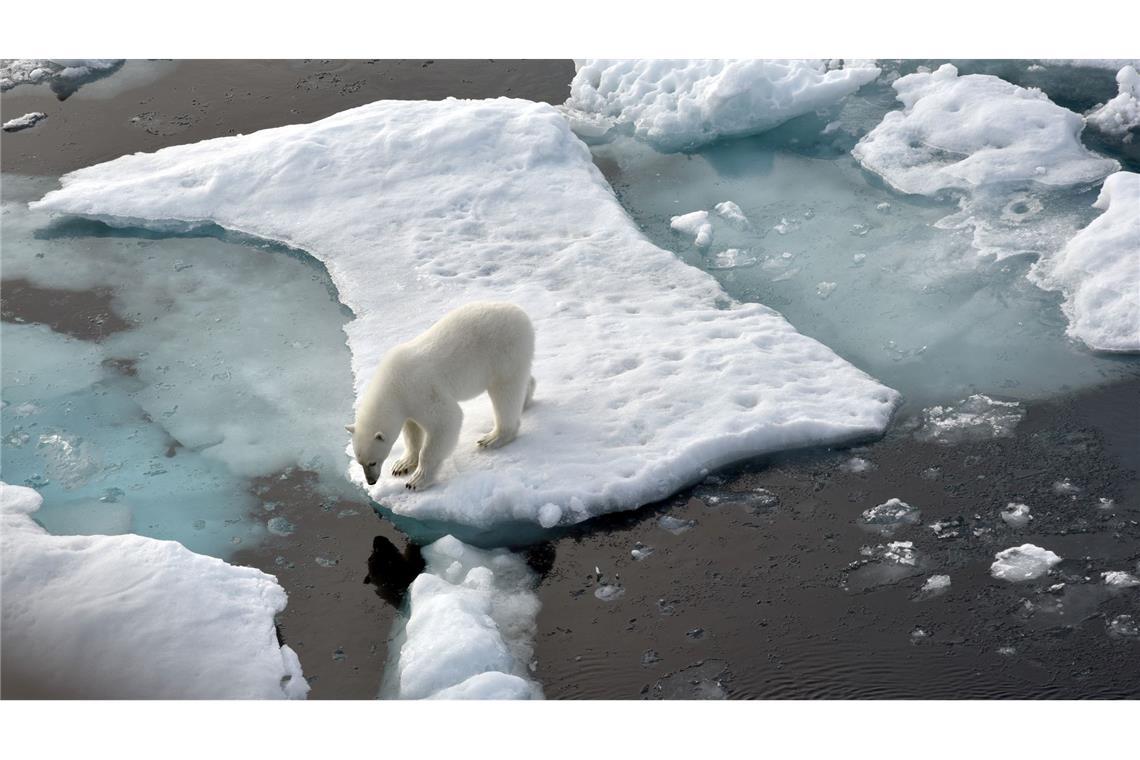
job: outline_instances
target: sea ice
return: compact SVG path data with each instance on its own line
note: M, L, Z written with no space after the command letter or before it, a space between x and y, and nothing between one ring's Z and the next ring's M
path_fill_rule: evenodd
M1018 423L1025 417L1025 411L1018 402L1005 402L993 399L983 394L975 394L952 406L937 405L923 410L923 423L915 435L918 439L945 444L954 444L969 440L1011 436Z
M689 530L696 525L696 520L683 520L671 515L662 515L657 522L661 528L675 535L678 535Z
M580 60L575 62L577 70L564 109L573 124L583 120L594 133L600 120L614 126L631 125L636 135L665 150L685 150L724 137L736 137L763 132L792 118L833 104L879 76L879 68L861 61L841 68L820 60Z
M1101 574L1104 581L1105 585L1118 588L1127 588L1140 586L1140 578L1125 571L1108 571Z
M1048 572L1051 567L1061 562L1061 558L1054 553L1031 544L1024 544L1019 547L1012 547L997 553L990 569L991 575L998 579L1014 582L1030 580L1040 577Z
M741 209L735 202L729 201L723 201L715 205L714 209L716 213L738 229L747 229L751 226L748 219Z
M855 473L863 473L875 469L874 463L861 457L855 456L846 460L840 465L840 469L846 472Z
M50 83L54 89L64 97L86 82L113 73L124 61L120 59L0 59L0 92L6 91L22 84Z
M1077 234L1055 255L1040 260L1030 271L1030 279L1045 290L1061 290L1065 297L1062 308L1069 320L1068 333L1097 351L1140 352L1140 199L1140 174L1121 171L1107 178L1093 206L1104 212Z
M630 553L632 558L639 561L643 560L652 555L654 551L654 547L644 544L640 542L636 542Z
M2 129L6 132L15 132L30 128L48 116L42 112L31 112L21 116L2 123Z
M946 63L933 73L916 73L899 78L893 85L904 110L888 112L881 123L860 141L851 153L866 167L903 193L933 195L946 190L967 190L1000 183L1030 182L1059 187L1097 182L1120 167L1115 161L1094 155L1081 144L1080 135L1085 123L1081 116L1052 103L1041 91L1022 88L991 75L958 75L957 67Z
M709 213L703 209L682 215L672 217L670 223L671 229L694 236L694 244L697 248L706 249L711 245L713 237L713 228L709 221Z
M1110 636L1122 638L1133 638L1140 637L1140 626L1131 614L1121 614L1112 618L1107 625L1107 631Z
M325 262L343 303L356 315L346 328L357 389L366 382L386 349L422 331L456 304L482 298L510 299L528 310L538 334L535 368L539 391L516 443L488 455L473 444L493 424L487 398L469 401L459 445L434 488L410 493L399 478L384 477L369 491L372 497L399 514L486 526L512 521L538 522L543 505L559 505L563 524L657 500L698 479L702 471L765 452L877 434L885 427L899 397L761 305L734 303L709 276L650 243L628 217L557 109L541 104L500 98L492 101L380 101L320 121L137 154L69 174L35 208L141 224L216 222L226 228L298 246ZM351 476L362 482L359 466L352 464Z
M481 550L466 545L448 535L422 549L427 568L409 587L409 616L398 641L395 663L389 670L384 690L387 696L406 699L439 698L523 699L542 697L540 686L528 677L532 660L535 621L540 605L533 588L537 580L522 558L505 550Z
M1010 502L1000 513L1001 519L1007 524L1014 528L1020 529L1028 525L1033 518L1030 512L1030 507L1024 504Z
M924 598L932 598L944 594L951 586L951 579L949 575L931 575L925 582L919 592L920 596Z
M1135 67L1129 65L1120 69L1116 77L1120 94L1086 115L1087 122L1103 132L1115 135L1124 136L1126 141L1130 139L1127 135L1133 130L1140 128L1140 75Z
M303 698L309 690L295 652L278 642L273 618L286 607L286 594L273 577L253 568L233 566L215 558L195 554L178 543L136 536L50 536L33 518L43 499L33 490L0 483L2 566L2 668L5 696L102 699L229 699Z
M921 518L920 510L896 498L891 498L886 502L863 511L859 520L861 527L877 532L888 535L905 526L917 524Z

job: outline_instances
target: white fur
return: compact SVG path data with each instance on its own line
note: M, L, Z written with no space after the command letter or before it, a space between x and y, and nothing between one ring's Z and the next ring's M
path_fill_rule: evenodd
M422 489L433 483L440 467L456 446L463 418L459 403L487 392L492 400L495 427L478 441L480 447L494 448L510 442L517 434L523 409L529 404L535 388L531 370L534 348L534 330L528 315L518 306L502 302L475 302L454 309L417 338L389 349L366 389L358 408L354 425L347 427L353 435L353 451L370 484L375 482L397 436L403 432L407 453L393 465L392 475L412 474L406 484L409 489Z

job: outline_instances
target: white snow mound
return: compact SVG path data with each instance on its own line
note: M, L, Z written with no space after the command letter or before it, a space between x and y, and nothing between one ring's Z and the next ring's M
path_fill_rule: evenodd
M1140 128L1140 75L1135 67L1130 65L1121 68L1116 77L1119 88L1118 95L1087 115L1087 121L1102 131L1111 134L1123 136L1128 134L1131 130Z
M35 490L0 483L2 570L2 667L4 696L104 699L248 699L303 698L309 690L295 652L277 642L274 617L286 607L286 594L273 577L255 569L230 565L216 558L195 554L176 542L151 539L135 535L103 536L56 536L48 534L32 517L43 501Z
M1069 320L1068 334L1079 339L1095 350L1122 352L1140 352L1140 174L1122 171L1111 175L1105 182L1093 206L1105 212L1073 237L1063 249L1053 256L1039 261L1030 272L1030 278L1043 289L1062 291L1065 297L1062 308Z
M505 550L481 550L466 545L449 535L423 549L427 569L409 586L410 611L394 670L393 697L405 699L440 698L465 699L518 699L541 698L541 687L527 676L533 657L533 641L540 604L534 591L536 579L522 558Z
M466 403L460 443L433 487L419 493L405 490L403 478L382 477L369 493L398 513L486 527L506 520L564 524L658 500L701 478L710 469L770 451L876 434L886 427L898 396L762 305L735 303L709 276L650 243L629 219L561 114L549 105L510 99L482 101L377 102L318 121L132 155L65 175L63 186L32 206L133 224L213 222L230 229L288 243L322 260L355 319L346 328L358 395L387 349L420 333L457 305L480 299L510 300L526 310L535 324L537 393L516 441L491 453L476 448L475 441L493 426L487 396ZM361 468L352 461L350 477L363 484ZM403 452L397 443L385 471Z
M1067 186L1098 181L1119 168L1119 163L1088 151L1079 141L1085 120L1079 115L1052 103L1040 90L1022 88L990 75L959 75L955 66L946 63L933 73L915 73L900 78L892 84L904 109L887 113L882 121L855 146L851 154L866 168L877 174L898 191L911 194L933 195L945 190L970 190L984 185L1030 181L1048 186Z
M630 124L638 136L665 150L689 149L720 138L757 134L802 114L831 105L878 77L880 68L864 63L839 69L822 60L578 60L566 107L569 118L589 126L591 134L597 134L599 120L614 126Z
M991 566L991 575L995 578L1012 582L1031 580L1046 574L1050 568L1061 561L1061 557L1052 552L1031 544L1024 544L1018 547L1012 547L997 553L994 562Z

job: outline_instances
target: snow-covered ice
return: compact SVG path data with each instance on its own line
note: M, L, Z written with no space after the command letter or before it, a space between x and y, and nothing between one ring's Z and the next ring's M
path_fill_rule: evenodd
M233 566L215 558L195 554L178 543L136 536L53 536L33 521L43 499L32 489L0 483L2 566L2 669L6 694L62 698L136 699L303 698L309 690L295 652L278 643L274 619L286 606L286 594L273 577L253 568Z
M996 400L982 394L975 394L954 405L937 405L923 410L921 426L915 434L918 439L945 444L955 444L963 441L1010 436L1027 413L1019 403Z
M394 641L395 661L387 673L383 695L403 699L441 698L456 699L515 699L542 698L541 687L529 677L533 656L535 621L540 605L534 590L537 579L522 558L505 550L479 550L448 535L422 549L427 568L409 587L409 616L403 630Z
M9 90L21 84L32 84L49 83L58 90L69 93L85 82L112 73L124 62L120 59L0 59L0 92Z
M991 575L997 579L1015 582L1035 579L1047 573L1051 567L1061 562L1061 558L1054 553L1032 544L1024 544L1018 547L1012 547L997 553L990 569Z
M31 112L19 117L14 118L3 123L1 128L6 132L18 132L32 127L40 121L47 118L46 114L42 112Z
M694 238L693 244L698 248L705 249L711 245L713 238L713 228L709 220L709 212L704 210L696 211L672 217L670 224L671 228Z
M1065 186L1097 182L1120 167L1115 161L1092 154L1079 141L1084 122L1081 116L1052 103L1041 91L1022 88L990 75L958 75L957 67L945 63L936 72L908 74L892 83L904 110L890 112L852 151L856 159L902 193L933 195L946 190L968 190L992 184L1030 181L1044 185Z
M1000 513L1001 519L1007 524L1014 528L1020 529L1028 525L1033 518L1029 506L1025 504L1010 502Z
M1108 176L1093 207L1104 212L1077 234L1056 255L1040 260L1030 272L1030 278L1042 288L1061 291L1066 296L1062 308L1069 320L1068 333L1096 350L1131 352L1140 351L1140 174L1122 171Z
M1135 67L1129 65L1120 69L1116 77L1119 91L1117 96L1087 114L1086 118L1087 122L1103 132L1120 136L1126 136L1133 130L1140 128L1140 75Z
M582 122L596 135L601 125L618 126L629 125L637 136L665 150L689 149L720 138L755 134L776 126L792 118L832 104L877 78L881 70L863 61L843 66L822 60L579 60L565 107L572 124Z
M500 98L492 101L378 102L315 122L129 156L69 174L36 208L109 219L126 224L207 223L300 247L323 261L354 319L346 328L358 390L389 347L420 332L457 304L486 297L515 301L530 313L538 336L535 369L539 390L516 443L491 453L476 450L474 440L492 425L486 398L469 402L458 448L433 489L410 493L399 479L383 478L369 493L399 514L486 526L513 520L537 522L542 506L556 504L563 524L657 500L698 479L702 471L769 451L881 433L899 397L810 338L805 338L766 306L732 302L710 277L648 242L632 223L558 110L542 104Z
M1128 588L1140 586L1140 578L1126 571L1108 571L1101 574L1105 585L1118 588Z

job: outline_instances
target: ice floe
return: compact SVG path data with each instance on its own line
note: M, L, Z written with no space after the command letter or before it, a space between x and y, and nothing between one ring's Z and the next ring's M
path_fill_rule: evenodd
M922 410L922 424L915 435L921 440L947 444L954 444L969 440L1011 436L1018 423L1025 417L1025 410L1019 403L996 400L982 394L975 394L954 405L946 406L938 405Z
M61 95L66 96L86 82L113 73L124 61L120 59L1 59L0 64L0 92L9 90L21 84L33 84L48 83Z
M829 106L877 78L881 70L863 61L845 66L820 60L579 60L565 109L575 126L580 122L594 135L602 125L618 126L629 125L637 136L665 150L688 149L724 137L736 137L762 132L799 115Z
M997 553L990 569L991 575L998 579L1013 582L1017 582L1035 579L1047 573L1051 567L1061 562L1061 558L1054 553L1032 544L1024 544L1018 547L1012 547Z
M1030 279L1044 289L1061 291L1066 296L1062 308L1069 320L1068 334L1099 351L1140 352L1140 174L1122 171L1108 176L1093 206L1104 212L1077 234L1056 254L1038 262L1030 272Z
M1140 128L1140 75L1135 67L1129 65L1120 69L1116 77L1119 89L1117 96L1087 114L1087 122L1103 132L1114 135L1127 136L1133 130Z
M195 554L178 543L136 536L53 536L33 521L43 499L32 489L0 483L3 560L2 664L5 696L114 699L269 698L303 698L309 690L295 652L278 643L274 619L286 606L286 594L273 577L253 568L233 566L215 558Z
M898 397L760 304L735 304L712 278L648 242L627 216L560 112L543 104L500 98L492 101L376 102L320 121L137 154L71 173L35 207L46 211L84 215L134 225L194 225L206 222L296 246L324 261L343 301L356 315L346 328L358 391L388 348L422 331L460 302L488 298L511 300L527 309L539 335L534 372L540 389L516 443L491 453L475 449L474 440L492 426L490 403L483 397L465 405L466 420L456 453L442 471L440 484L421 493L408 492L400 479L384 477L369 492L399 514L486 526L512 521L539 522L541 508L555 503L563 524L660 499L699 478L702 471L760 453L881 433L888 422Z
M422 549L427 569L412 582L409 591L409 615L401 635L397 636L395 661L388 673L383 695L396 698L511 699L542 698L541 687L529 677L533 656L534 623L541 604L533 590L537 579L522 558L505 550L481 550L466 545L449 535Z
M887 113L882 122L863 138L851 152L864 167L876 173L898 191L931 196L946 190L967 190L991 184L1030 181L1044 185L1065 186L1097 182L1120 167L1116 162L1093 154L1079 142L1084 123L1081 116L1054 104L1041 91L1022 88L990 75L958 75L957 67L946 63L933 73L915 73L900 78L892 84L905 109Z
M19 117L7 121L2 124L3 131L8 132L18 132L32 127L39 122L47 118L46 114L42 112L31 112Z

